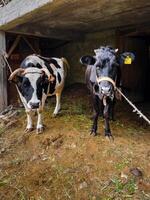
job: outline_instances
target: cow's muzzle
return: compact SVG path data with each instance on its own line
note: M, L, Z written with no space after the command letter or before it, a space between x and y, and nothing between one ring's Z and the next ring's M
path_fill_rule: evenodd
M30 102L31 109L38 109L39 107L39 103L34 103Z
M101 93L106 96L110 96L112 91L112 88L109 86L102 86L101 89Z

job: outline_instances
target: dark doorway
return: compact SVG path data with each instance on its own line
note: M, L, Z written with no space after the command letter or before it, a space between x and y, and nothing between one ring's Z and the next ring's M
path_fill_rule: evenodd
M132 101L137 102L150 101L150 37L147 35L134 35L132 36L121 36L120 39L120 48L121 52L126 51L130 51L134 53L135 55L135 61L131 64L133 65L123 65L122 68L122 84L126 94Z

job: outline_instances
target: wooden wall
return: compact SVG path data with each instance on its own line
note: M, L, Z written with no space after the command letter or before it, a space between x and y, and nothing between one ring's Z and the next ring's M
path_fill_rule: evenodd
M138 33L135 35L130 36L124 35L119 36L120 41L118 43L118 47L119 45L120 52L129 51L133 52L135 55L135 61L131 64L133 65L123 65L122 68L122 84L128 97L133 101L138 102L148 100L147 90L148 90L150 83L150 72L149 65L150 61L149 54L149 46L148 37L144 35L138 35Z
M2 56L0 56L0 111L4 109L7 105L7 84L6 69L5 63ZM0 32L0 51L3 50L5 51L6 50L6 46L5 33L1 31Z

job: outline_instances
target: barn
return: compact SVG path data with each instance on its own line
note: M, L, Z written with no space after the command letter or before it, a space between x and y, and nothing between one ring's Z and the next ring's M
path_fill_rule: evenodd
M93 50L101 45L111 45L116 48L118 48L120 52L127 51L133 51L136 55L136 60L132 66L127 66L123 67L123 86L128 89L128 94L132 100L137 101L149 100L150 96L149 91L150 87L149 48L150 44L149 37L149 10L150 3L145 0L138 2L133 0L131 1L126 0L122 1L117 0L111 1L101 1L97 0L91 1L88 0L83 2L79 0L73 1L58 0L52 1L53 0L21 1L14 0L12 1L2 1L0 11L0 29L1 33L0 38L0 48L5 50L9 56L9 61L13 68L13 69L17 68L24 57L30 54L35 53L45 56L62 56L66 57L69 61L71 68L70 76L68 77L67 84L72 84L76 82L84 82L84 73L85 69L79 64L79 58L84 54L93 54ZM7 105L16 101L16 97L11 98L15 88L11 89L6 77L6 73L10 73L3 67L1 67L1 93L3 97L0 101L0 108L2 109ZM1 65L3 65L3 61L1 59Z
M105 141L103 135L103 119L100 118L99 128L100 134L96 137L90 137L89 132L91 124L92 109L88 90L86 90L85 81L85 67L79 62L81 55L94 55L94 50L102 46L108 45L118 49L120 53L127 51L135 53L135 61L130 65L122 64L122 86L124 94L149 117L150 115L150 1L145 0L44 0L0 0L0 7L0 126L0 199L55 200L113 200L133 199L146 200L150 199L150 150L149 146L150 138L150 128L147 123L132 112L132 108L124 101L120 102L117 107L116 121L110 123L115 137L115 142ZM68 60L70 67L66 82L64 94L62 98L62 111L57 119L51 116L55 102L54 98L48 99L44 113L44 121L46 128L43 134L37 135L33 133L29 134L23 132L23 127L25 127L26 119L19 96L14 85L8 81L10 71L3 57L4 51L8 62L13 70L19 67L22 60L27 56L31 54L39 54L45 57L64 57ZM12 122L8 120L6 116L1 117L9 105L13 105L16 110L7 114L17 114L11 118Z

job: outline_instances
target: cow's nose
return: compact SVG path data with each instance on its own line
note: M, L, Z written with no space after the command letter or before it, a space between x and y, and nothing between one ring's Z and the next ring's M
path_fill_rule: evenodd
M39 103L34 103L30 102L30 105L32 109L36 109L39 108Z
M111 88L107 86L108 87L104 86L101 88L102 93L105 94L109 94L111 90Z

